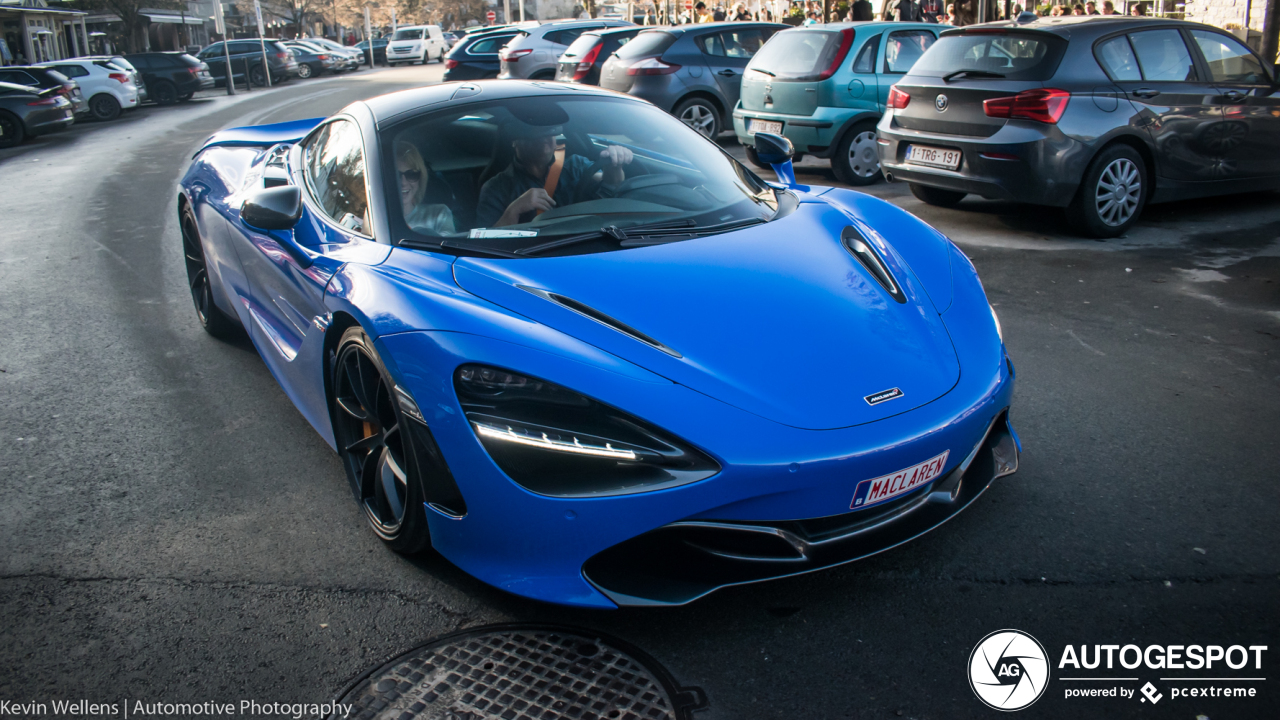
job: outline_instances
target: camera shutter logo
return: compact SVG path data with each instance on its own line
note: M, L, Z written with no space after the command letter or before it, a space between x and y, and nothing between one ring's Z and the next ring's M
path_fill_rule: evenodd
M971 688L980 700L991 708L1002 711L1016 711L1030 706L1042 696L1049 678L1049 665L1046 651L1035 638L1018 630L1007 629L994 632L983 638L971 653L968 670Z

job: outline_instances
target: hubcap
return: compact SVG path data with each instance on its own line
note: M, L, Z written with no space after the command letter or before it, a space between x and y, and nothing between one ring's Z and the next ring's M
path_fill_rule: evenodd
M851 170L856 176L864 178L870 177L880 170L876 145L876 133L872 131L867 131L858 134L850 144L848 162Z
M368 520L376 533L385 539L393 539L403 522L408 498L408 483L405 468L402 438L390 388L370 356L359 346L351 345L344 350L337 360L334 385L337 409L338 441L345 463L355 479Z
M681 121L705 136L710 137L714 124L714 115L707 107L700 105L692 105L684 111L680 117Z
M1119 158L1109 163L1100 176L1095 193L1097 213L1105 224L1114 227L1125 224L1135 215L1141 195L1141 181L1139 171L1135 163L1126 158Z

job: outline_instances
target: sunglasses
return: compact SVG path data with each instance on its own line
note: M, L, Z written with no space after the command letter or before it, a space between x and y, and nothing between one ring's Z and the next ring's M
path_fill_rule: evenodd
M399 174L404 181L416 183L421 181L422 177L422 173L417 170L409 170L407 171L399 171Z

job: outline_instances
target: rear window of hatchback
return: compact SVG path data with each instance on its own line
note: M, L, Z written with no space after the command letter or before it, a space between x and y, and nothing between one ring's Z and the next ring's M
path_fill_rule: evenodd
M959 70L974 70L997 74L1004 79L1023 81L1045 81L1052 77L1061 61L1068 43L1065 39L1048 33L962 30L944 33L923 55L911 69L911 75L942 77Z

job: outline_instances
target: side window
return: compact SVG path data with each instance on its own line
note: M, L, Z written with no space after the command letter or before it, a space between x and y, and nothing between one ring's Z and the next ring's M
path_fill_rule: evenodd
M233 42L231 45L231 54L243 54L252 52L260 49L259 43L249 42Z
M198 57L207 58L216 55L220 55L224 54L222 42L218 42L211 45L202 50Z
M696 39L696 42L705 54L713 56L722 57L725 55L723 41L719 33L711 33Z
M37 80L25 72L19 71L0 71L0 82L6 82L23 85L35 86L39 85Z
M365 169L360 132L351 121L339 120L323 126L309 141L304 151L304 170L311 193L327 214L342 227L366 235L371 234L365 179Z
M78 65L60 65L58 66L54 66L54 69L70 78L76 78L90 75L89 71Z
M936 36L925 30L894 31L888 35L886 50L884 72L902 74L907 73L915 63L936 40Z
M1191 33L1206 60L1212 81L1224 83L1262 84L1268 82L1268 77L1260 62L1242 45L1234 39L1217 33L1192 29Z
M874 73L875 62L881 36L877 34L865 42L857 55L852 68L854 73L870 74Z
M1148 81L1192 81L1197 79L1191 57L1179 31L1175 29L1160 29L1134 33L1129 36L1144 78Z
M1127 37L1122 35L1111 39L1099 44L1095 49L1095 55L1104 70L1113 81L1140 81L1142 77L1137 61Z
M467 49L468 54L496 54L501 47L500 41L496 39L487 39L476 42Z
M143 71L150 69L150 65L145 56L135 55L128 58L127 59L136 70Z
M759 29L746 29L739 31L735 30L727 31L721 34L721 38L726 56L732 58L750 59L764 44L765 38Z

